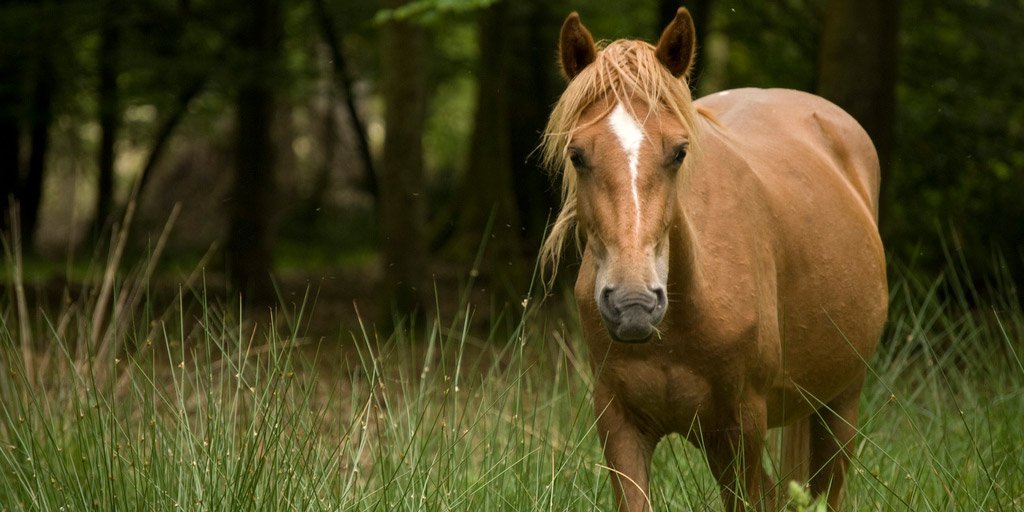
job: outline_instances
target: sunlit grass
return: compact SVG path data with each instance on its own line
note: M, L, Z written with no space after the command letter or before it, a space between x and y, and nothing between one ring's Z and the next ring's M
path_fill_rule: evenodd
M405 333L383 340L366 327L325 340L311 338L303 331L310 315L320 314L309 299L278 308L274 314L247 318L235 307L207 300L200 273L184 284L178 301L162 309L147 300L144 265L124 278L97 276L82 297L55 311L32 311L20 305L13 277L0 314L0 510L609 510L613 506L589 397L591 372L573 318L556 323L532 305L497 339L477 339L471 332L472 306L455 318L437 320L410 340ZM861 426L845 500L848 510L1012 510L1024 506L1024 373L1019 335L1024 331L1024 315L1011 292L986 301L956 272L932 282L899 277L892 288L892 314L883 347L873 361L861 409ZM675 436L660 444L653 466L652 499L655 510L721 510L718 491L699 452ZM8 272L18 273L17 259L12 257Z

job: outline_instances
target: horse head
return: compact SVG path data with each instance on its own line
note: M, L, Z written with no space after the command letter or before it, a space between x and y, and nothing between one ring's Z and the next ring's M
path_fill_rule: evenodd
M561 31L559 52L562 70L570 82L552 116L546 133L545 156L554 166L563 168L563 209L546 244L555 261L569 223L584 238L595 263L594 298L609 334L616 341L637 342L648 341L665 315L668 305L669 238L676 212L676 184L687 163L687 156L696 136L692 100L684 78L691 65L695 46L693 21L686 9L680 9L674 21L666 28L656 47L642 41L620 40L599 49L575 12L566 19Z

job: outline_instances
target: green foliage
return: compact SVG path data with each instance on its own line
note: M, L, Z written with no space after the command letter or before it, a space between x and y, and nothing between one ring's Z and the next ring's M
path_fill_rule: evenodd
M621 38L638 39L653 41L660 35L660 27L657 27L656 2L648 0L624 0L617 2L597 2L582 0L563 0L560 10L553 10L561 21L570 11L578 11L583 22L597 39L609 41ZM550 41L552 56L557 46L557 40Z
M1018 273L1022 262L1018 244L1024 237L1024 204L1019 200L1024 187L1024 109L1024 59L1020 58L1015 34L1024 32L1024 8L1019 1L1006 0L986 2L957 2L940 4L918 1L904 3L899 77L896 157L892 169L884 178L883 229L903 257L917 257L934 266L944 258L937 243L938 233L952 230L954 249L966 253L971 267L979 270L992 266L991 251L1001 250Z
M798 512L827 512L827 503L822 499L815 500L811 494L808 488L794 481L790 481L787 492L790 503L789 511Z
M383 9L377 12L374 18L375 23L379 24L394 20L405 21L409 20L425 24L433 24L442 20L444 15L470 12L486 8L501 0L413 0L397 8L389 9Z
M824 0L785 0L776 2L751 2L723 1L715 2L710 18L712 27L704 27L702 31L722 34L728 42L728 53L722 57L727 60L725 82L717 85L722 88L749 87L782 87L810 91L815 89L817 66L817 50L821 35L821 24ZM704 63L711 67L715 63Z
M433 84L424 138L424 154L426 171L435 190L449 191L465 169L467 163L473 125L476 86L475 71L479 56L477 23L452 16L442 25L433 26L433 57L430 66L430 80Z

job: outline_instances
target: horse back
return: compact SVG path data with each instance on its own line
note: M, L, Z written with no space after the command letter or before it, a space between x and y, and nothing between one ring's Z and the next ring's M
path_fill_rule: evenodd
M877 223L880 180L880 170L876 150L869 136L854 118L837 106L821 97L795 90L746 88L720 92L700 99L695 104L713 124L739 137L742 157L752 163L751 170L765 175L778 174L777 163L784 165L808 150L828 161L824 166L805 165L803 161L789 166L791 170L804 174L804 179L813 179L825 169L841 173ZM784 185L784 180L775 179L780 185Z

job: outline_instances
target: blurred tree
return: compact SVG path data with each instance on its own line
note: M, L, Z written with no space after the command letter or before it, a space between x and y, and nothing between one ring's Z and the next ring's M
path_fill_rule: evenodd
M454 233L446 248L461 261L471 261L482 242L486 248L478 269L512 297L523 293L527 285L526 265L534 258L552 212L558 205L557 193L538 163L535 152L551 107L564 87L551 53L556 42L564 7L561 2L526 1L496 3L479 13L478 34L480 53L477 66L476 106L467 167L461 178L451 214L454 219ZM529 93L519 92L524 85L529 83Z
M205 85L205 79L198 78L190 84L186 84L178 94L170 112L164 117L157 128L156 133L147 158L138 177L139 182L137 194L141 197L144 190L156 167L164 153L173 133L187 113L189 107L195 98L203 89Z
M42 29L38 40L36 65L30 115L30 147L27 171L19 192L21 228L21 237L25 248L33 248L42 196L43 186L50 139L50 127L53 115L53 106L56 84L56 73L53 62L52 53L55 47L53 44L55 37L48 21L41 21Z
M895 114L896 62L898 50L898 17L900 6L900 0L829 0L826 6L819 59L817 92L837 104L856 118L870 135L877 149L884 173L888 172L893 140L893 127Z
M374 197L379 199L379 194L376 171L371 154L369 142L364 123L356 106L355 93L353 87L353 83L341 43L342 38L339 34L323 0L313 0L316 13L320 26L323 40L330 50L335 79L342 92L352 130L356 137L357 148L361 161L364 176L365 186ZM313 202L312 207L317 209L322 201L322 193L328 185L322 181L314 193L319 199ZM332 158L325 158L328 170ZM330 176L328 172L324 172L320 175L325 178ZM333 123L335 117L331 115L326 118ZM328 131L335 131L334 127L328 127Z
M380 45L382 92L385 105L385 140L378 179L379 187L378 213L386 304L398 315L425 313L429 268L425 229L425 191L423 141L427 102L424 65L427 44L423 27L407 18L391 18L383 20L380 30ZM408 5L404 0L384 0L384 7L395 9Z
M556 102L564 87L556 60L552 57L563 17L566 13L563 1L522 0L509 3L507 20L505 26L509 36L509 57L508 82L505 86L508 90L509 148L512 182L522 231L523 253L528 263L537 253L548 223L559 203L558 190L539 164L537 148L552 105ZM529 94L515 93L516 84L530 84Z
M199 13L191 2L152 0L131 5L131 10L120 13L132 23L125 23L126 41L124 45L132 50L124 52L122 67L128 71L129 83L134 87L124 92L135 103L149 103L157 107L158 115L152 124L153 131L146 158L138 175L137 196L142 199L146 188L177 130L197 97L213 85L222 87L214 79L229 60L219 41L221 36L231 31L223 22L214 26ZM158 31L162 37L153 37L149 35Z
M13 2L8 5L4 39L0 44L0 107L0 165L3 169L3 177L0 185L3 231L9 229L7 217L11 198L18 203L22 243L25 249L32 249L40 205L49 143L49 133L57 78L52 56L58 47L61 36L54 28L60 20L52 2L44 1L39 3ZM27 167L22 167L21 143L23 127L28 129L28 152ZM32 19L35 23L26 23L26 19Z
M9 211L12 199L16 199L19 187L21 165L20 156L21 143L20 122L18 111L23 99L21 68L15 60L13 53L8 45L4 45L4 52L0 56L0 209L0 233L7 235L9 230Z
M513 94L509 77L512 50L509 29L512 22L508 17L510 6L508 2L499 2L480 12L478 35L480 50L477 78L476 108L468 164L455 197L457 204L455 231L447 249L460 261L471 262L481 244L487 246L480 268L474 269L496 279L516 279L521 270L520 223L513 188L509 100Z
M238 43L242 56L236 99L235 179L230 198L230 222L227 247L230 270L234 283L249 304L268 304L274 299L271 277L272 263L272 229L271 222L274 203L274 158L271 134L275 96L274 85L280 71L280 57L282 38L282 17L280 0L254 0L237 3L239 16Z
M97 57L99 83L97 93L100 130L97 175L97 193L93 224L94 233L99 233L102 227L109 219L113 200L114 168L116 160L115 147L121 116L118 81L118 64L122 34L120 14L124 7L119 0L102 0L100 7L101 18L100 39Z

